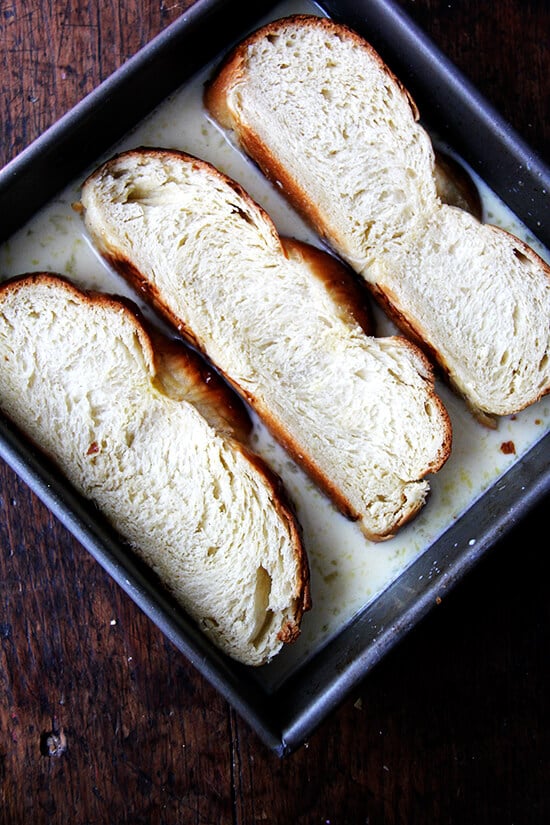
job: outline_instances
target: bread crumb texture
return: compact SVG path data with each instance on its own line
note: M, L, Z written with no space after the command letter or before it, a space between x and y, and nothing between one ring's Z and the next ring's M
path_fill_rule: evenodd
M117 156L97 170L82 187L86 226L99 249L136 284L142 284L178 327L191 332L192 338L248 401L297 460L349 516L359 520L366 535L376 541L391 536L423 506L429 487L427 475L438 470L448 456L451 436L449 418L434 390L432 369L420 352L402 337L377 338L367 335L351 313L342 311L341 289L331 288L326 277L319 277L319 256L324 254L325 270L335 275L334 258L317 250L312 258L304 244L300 253L285 248L268 216L239 186L208 164L184 154L163 150L137 149ZM351 277L342 265L338 265L338 278Z
M296 634L307 599L307 565L303 557L297 523L278 497L275 485L237 443L214 430L193 404L162 392L150 339L127 307L110 299L89 297L54 276L36 276L4 285L0 292L0 398L3 411L57 462L73 484L103 512L216 644L235 658L254 666L263 663L278 652L283 641Z
M206 90L205 102L211 113L224 127L230 130L270 178L279 180L286 195L341 257L360 274L392 319L425 348L477 417L485 423L528 407L550 391L550 269L533 251L501 229L484 225L466 211L443 202L439 197L433 146L426 131L420 125L416 106L400 82L366 41L344 26L317 16L298 15L272 22L241 43L214 75Z

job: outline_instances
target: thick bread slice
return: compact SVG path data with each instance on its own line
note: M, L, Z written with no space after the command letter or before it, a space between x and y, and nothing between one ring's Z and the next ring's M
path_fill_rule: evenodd
M135 312L126 304L108 296L82 292L60 277L43 273L9 281L0 287L0 404L3 411L56 462L78 490L93 501L159 577L208 636L226 653L245 664L262 665L298 634L302 613L310 607L308 566L298 524L278 478L235 437L244 434L242 402L233 403L231 390L189 349L156 333L152 339Z
M320 17L299 15L269 23L234 49L205 90L205 104L222 126L232 131L241 145L344 260L360 273L392 318L438 362L453 387L462 395L479 419L494 426L495 417L520 411L550 391L549 328L550 308L550 269L531 249L504 231L484 225L458 209L441 202L437 192L433 149L427 133L419 126L417 108L407 92L370 45L349 28Z
M352 288L349 271L331 255L306 245L280 238L267 214L234 182L207 163L179 152L159 149L135 149L109 160L91 175L81 189L85 223L100 252L141 291L215 364L279 439L348 517L359 520L366 535L375 541L389 538L423 506L429 487L425 475L439 469L449 455L451 440L449 418L434 390L434 378L428 362L420 350L401 337L377 339L364 333L369 321Z

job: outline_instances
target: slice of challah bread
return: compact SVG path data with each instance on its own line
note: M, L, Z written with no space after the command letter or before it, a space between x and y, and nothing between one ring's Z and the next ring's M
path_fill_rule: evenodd
M211 640L230 656L248 665L262 665L299 634L302 613L310 607L308 565L298 524L278 478L240 440L248 430L249 418L242 404L196 353L160 334L149 335L139 317L130 306L106 295L84 293L56 275L41 273L12 280L0 286L0 407L52 459L81 493L92 500L189 613Z
M437 361L451 384L481 421L494 426L496 416L514 413L536 401L550 391L549 327L550 309L550 269L535 253L505 231L485 226L459 209L443 203L438 195L431 140L418 122L418 110L406 90L367 42L347 27L318 16L297 15L271 22L235 47L205 89L205 103L212 116L235 136L236 140L342 258L362 276L394 321Z
M205 162L177 151L138 148L112 158L93 173L83 184L81 200L86 227L101 253L214 363L287 449L348 517L358 520L365 534L374 541L389 538L423 506L430 486L424 476L439 469L449 455L451 440L449 417L434 389L433 371L422 352L402 337L375 338L365 334L369 322L348 269L327 253L304 244L280 238L270 218L239 185Z

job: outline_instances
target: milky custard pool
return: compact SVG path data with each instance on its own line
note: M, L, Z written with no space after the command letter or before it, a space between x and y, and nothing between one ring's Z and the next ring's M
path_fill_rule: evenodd
M260 678L269 689L280 683L291 671L339 631L398 576L549 430L550 398L542 401L519 414L501 419L496 430L487 429L475 421L461 400L438 382L437 389L450 414L453 427L453 451L443 469L430 479L432 495L420 515L393 539L382 543L368 542L357 525L342 517L254 417L253 446L281 476L294 500L303 531L311 569L312 610L304 618L301 638L281 653L274 662L262 669ZM268 213L281 233L319 244L318 239L253 165L209 118L202 105L202 87L212 70L210 66L172 95L108 154L142 145L177 148L208 161L241 184ZM138 303L146 315L160 323L124 281L106 266L88 241L81 217L72 207L79 198L84 175L67 188L0 249L0 276L4 278L32 271L55 271L67 276L80 286L126 295ZM532 246L538 254L550 263L550 255L490 190L472 173L483 199L484 221L502 226ZM320 13L316 7L303 1L279 4L270 17L296 12ZM378 334L393 334L393 327L377 310ZM469 540L476 543L475 530Z

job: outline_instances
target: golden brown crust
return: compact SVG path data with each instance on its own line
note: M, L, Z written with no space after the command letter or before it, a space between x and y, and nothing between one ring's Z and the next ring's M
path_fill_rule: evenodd
M239 183L209 163L196 156L181 150L146 146L138 146L112 156L106 163L94 170L82 184L82 189L91 184L102 175L102 170L114 163L122 156L128 160L134 158L138 161L149 158L161 160L171 159L190 164L191 169L205 170L210 177L216 177L225 185L233 189L239 198L250 204L255 211L261 213L266 225L269 226L273 242L280 246L281 240L276 228L269 214L251 196ZM132 264L121 258L120 265L128 269L128 277L145 293L149 293L150 289L138 271L131 272ZM97 238L98 242L104 251L104 257L113 256L113 264L120 254L117 248L109 249L105 247L105 238ZM85 208L82 203L76 202L71 207L84 216Z
M155 368L155 381L165 394L177 400L187 400L197 407L205 419L217 430L246 444L252 429L252 422L245 406L241 400L214 369L196 352L179 340L169 337L148 323L138 306L128 297L80 288L66 277L57 273L44 271L20 274L0 284L0 291L5 291L24 288L30 283L39 281L45 284L60 285L78 301L92 305L110 306L129 315L142 344Z
M496 422L494 417L478 409L473 408L467 399L453 381L449 370L440 352L436 351L425 338L422 330L410 321L397 306L392 291L382 287L377 282L369 282L369 288L372 294L387 315L407 339L412 342L424 353L431 368L437 370L441 378L452 390L458 396L464 400L473 415L479 423L493 430L496 426ZM449 452L450 450L450 433L449 435Z
M295 558L296 578L292 619L287 619L278 634L278 639L284 643L294 641L300 634L300 625L304 613L311 609L310 570L300 524L294 507L279 476L247 445L252 425L245 406L220 376L195 352L179 341L170 338L147 322L139 308L129 298L79 288L63 275L51 272L38 272L19 275L0 284L0 293L25 288L29 283L40 282L58 287L60 285L80 303L107 306L128 314L142 345L155 369L154 377L160 389L175 400L187 400L195 406L216 431L230 439L234 449L240 451L261 476L270 494L271 502L282 521L286 524Z
M207 109L223 128L233 131L244 151L253 159L267 179L277 186L301 216L309 222L321 238L326 239L327 235L323 219L307 191L301 188L283 164L239 117L234 116L229 104L231 90L238 86L240 79L246 74L246 54L250 45L265 38L276 37L288 24L300 27L318 27L339 37L345 36L350 39L361 49L367 51L383 73L397 86L409 105L415 120L419 121L419 111L411 95L396 75L389 69L373 47L352 29L330 19L313 15L295 14L267 24L253 33L234 48L226 57L204 89L204 102Z
M483 213L481 196L472 178L464 167L450 155L440 150L435 150L435 164L434 169L437 191L442 202L463 209L473 215L477 220L481 221Z
M311 15L292 15L263 26L234 48L218 68L205 90L204 99L206 107L224 128L232 130L244 150L258 165L265 176L280 188L291 204L327 243L329 247L346 249L346 238L340 236L338 230L333 228L329 236L324 218L306 190L302 189L280 160L253 131L239 111L233 109L233 101L238 101L239 83L245 82L248 70L247 62L249 50L253 45L291 32L294 26L297 30L317 28L326 31L331 37L344 38L367 53L369 57L399 90L407 100L415 120L419 119L418 109L410 95L401 82L366 41L352 29L328 19ZM496 426L496 416L476 406L461 390L451 373L451 368L439 350L426 339L426 332L421 323L406 316L389 289L380 284L368 281L368 289L402 333L420 347L438 370L449 387L465 400L472 413L480 423L492 428ZM480 222L482 218L482 202L475 183L465 169L446 153L436 150L434 171L437 191L442 202L469 212ZM520 259L523 255L536 266L548 270L547 266L530 248L514 238L516 245L515 253ZM550 391L548 387L515 408L516 413L537 401Z
M456 384L441 352L432 347L427 339L424 331L419 324L415 324L398 307L398 302L392 290L375 282L369 282L369 289L373 297L406 338L413 342L426 356L432 366L436 368L441 378L452 390L459 397L463 399L471 413L478 422L489 429L497 429L497 417L473 405L470 400ZM485 224L488 229L494 233L506 235L513 242L515 255L524 258L538 268L544 271L546 275L550 280L550 266L529 246L507 230L501 227ZM550 393L550 388L540 390L538 397L532 398L524 404L523 408L535 403Z
M267 226L271 228L274 244L280 247L282 255L304 261L313 275L321 281L331 296L337 309L349 323L350 318L368 334L372 334L373 327L367 285L333 254L307 243L279 236L272 221L262 208L235 182L209 164L181 151L139 147L123 154L131 159L133 154L138 162L147 157L172 157L207 169L209 174L217 177L235 190L265 216ZM274 437L336 506L344 516L353 521L363 521L364 513L356 509L327 472L320 467L310 452L289 433L284 423L274 416L272 409L264 407L262 400L247 388L240 385L218 365L215 366L224 379L257 414ZM104 234L95 239L103 255L114 268L195 348L207 357L206 348L193 329L187 327L168 305L168 299L115 247L107 245ZM446 461L450 452L451 428L447 413L435 392L432 368L416 348L408 344L414 352L420 370L426 377L427 385L431 385L430 397L440 410L445 432L443 446L425 473L437 471ZM394 522L386 534L372 533L361 524L365 536L373 541L383 541L393 536L402 525L412 520L422 505L421 501L416 505L411 504L399 523ZM93 184L95 176L101 176L106 167L118 160L116 155L87 179Z
M217 431L230 436L244 443L248 441L252 428L252 422L244 404L215 370L199 355L181 342L151 331L151 336L154 343L158 370L158 380L162 387L163 392L176 400L187 400L197 408L201 414Z
M16 290L26 288L28 284L39 282L57 287L61 286L79 302L91 305L101 305L125 312L130 317L142 344L151 360L154 361L154 351L151 339L146 330L141 311L132 301L122 296L80 288L66 276L56 272L48 271L37 271L33 272L23 273L8 279L0 285L0 291Z
M301 242L281 238L267 213L250 196L241 186L218 170L195 157L177 150L166 150L153 148L139 147L124 153L128 156L172 156L208 168L210 174L218 176L236 190L240 196L254 204L255 208L262 212L272 229L274 239L281 247L282 254L305 256L309 262L313 262L317 276L326 283L330 281L331 289L341 291L346 311L352 314L357 323L370 327L370 321L367 316L367 309L361 307L360 293L350 283L344 271L344 265L328 253ZM310 456L304 454L303 446L296 443L279 421L274 419L270 411L263 408L262 402L220 370L225 380L258 414L274 437L278 440L297 463L301 465L311 478L327 495L347 518L354 521L361 519L361 514L351 509L348 501L331 480L316 464ZM164 318L177 329L184 339L200 352L205 354L205 348L192 329L188 328L172 311L158 289L116 248L106 246L105 237L97 239L104 258ZM89 182L101 173L101 168L90 175ZM338 279L347 285L338 287ZM368 536L376 541L379 536ZM115 163L117 155L110 160Z
M311 597L309 560L303 542L303 535L293 502L289 497L281 479L262 458L242 444L235 444L263 476L266 486L272 490L272 500L280 517L287 523L295 553L296 569L296 586L294 611L294 622L285 624L279 633L278 638L282 641L293 641L300 635L300 624L304 613L311 609L312 603Z
M265 409L259 399L238 384L228 375L220 371L226 381L258 414L274 437L287 451L296 462L301 465L316 484L333 500L340 511L348 518L354 521L361 518L361 514L350 509L349 503L329 477L319 469L310 456L304 454L303 446L295 442L278 420L274 419L270 411ZM159 313L171 323L185 339L203 353L204 349L192 330L185 326L179 317L174 314L158 292L141 274L134 265L122 256L111 252L105 255L106 261L151 303ZM372 536L372 540L377 540L377 536ZM320 253L328 257L328 253Z
M215 74L205 86L204 99L207 108L225 128L232 128L233 119L225 100L228 90L237 84L245 69L246 53L250 45L265 38L275 37L279 35L282 28L292 25L299 27L321 28L330 34L351 39L358 47L367 51L383 71L398 87L407 100L416 121L420 118L416 103L401 81L384 62L374 48L355 31L344 24L324 17L306 14L291 14L282 19L276 19L256 30L232 49L217 68Z
M289 258L294 258L306 262L310 270L325 286L327 290L332 296L340 314L345 320L357 323L367 335L372 335L374 330L373 316L371 312L369 292L363 279L359 279L345 263L328 252L305 242L283 236L281 239L285 252Z

